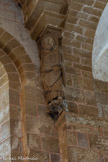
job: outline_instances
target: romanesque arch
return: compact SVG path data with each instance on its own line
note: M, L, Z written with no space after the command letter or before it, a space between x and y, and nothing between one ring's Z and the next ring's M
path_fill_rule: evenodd
M55 153L51 154L51 157L56 155L58 159L59 158L59 154L58 139L54 134L55 134L56 130L54 126L54 123L46 113L46 105L43 93L43 89L41 86L40 82L39 75L36 70L35 66L32 62L30 58L21 44L11 35L2 28L0 28L2 32L1 31L0 39L1 49L2 53L0 53L0 60L5 68L6 68L9 78L10 82L9 87L10 85L10 102L12 102L12 108L10 113L12 120L10 120L11 126L10 124L10 128L13 128L11 133L15 134L15 138L12 138L13 144L11 145L12 149L11 153L11 157L18 159L18 157L22 155L22 157L31 157L38 158L44 161L45 159L49 159L49 155L48 154L45 150L46 149L45 145L47 140L53 141L54 145L49 146L49 151L50 153L50 149ZM19 104L18 109L18 110L16 110L14 116L13 113L13 105L15 104ZM21 111L21 116L18 117L17 112L20 114L20 109ZM43 133L47 135L47 139L46 136L42 137ZM16 137L17 135L19 139L19 144L18 141ZM12 117L15 116L15 122ZM14 83L14 79L15 81L17 83ZM15 69L15 72L12 70ZM17 114L18 120L16 117ZM42 147L42 150L40 150L41 148ZM41 145L42 142L42 146Z
M11 156L15 150L19 147L21 143L20 140L22 138L21 127L21 117L20 110L21 112L20 98L21 86L18 72L17 71L15 66L11 60L6 54L3 50L0 49L0 95L1 93L0 102L1 107L0 110L0 125L1 129L0 146L0 155L1 159L5 159ZM11 159L10 160L11 162Z
M23 139L20 140L23 141L23 145L17 149L16 149L12 155L12 157L21 155L20 151L23 146L23 148L23 157L35 157L42 161L43 162L50 159L54 158L59 159L59 153L58 138L56 135L57 130L56 129L54 125L54 123L47 114L46 111L46 103L44 98L43 89L41 82L39 68L39 61L36 42L31 39L29 31L25 28L22 15L21 14L21 10L14 1L12 1L2 0L2 6L6 9L1 13L8 13L3 15L0 18L1 36L0 34L1 47L12 61L14 64L17 70L21 83L20 103L21 105L21 119ZM11 15L15 14L16 16L14 17ZM16 10L14 10L14 7L16 7ZM9 14L9 18L8 15L9 12L12 12ZM52 143L51 145L49 144Z
M37 61L38 57L34 59L36 48L34 50L30 50L28 45L32 46L32 42L36 47L35 41L31 41L27 30L25 29L22 21L20 25L16 24L11 28L11 21L10 23L0 19L1 25L1 36L0 46L5 51L16 67L21 83L21 91L20 98L22 117L23 147L25 156L33 157L34 156L43 162L47 161L56 162L60 161L60 151L61 153L63 161L78 161L82 162L87 161L93 162L98 161L108 161L107 148L108 127L107 120L108 116L107 111L104 116L102 105L107 107L107 84L93 79L92 72L92 52L94 37L99 20L107 1L108 0L68 0L70 1L62 0L42 0L38 1L32 0L18 0L20 6L23 10L26 28L29 29L33 39L37 40L49 26L55 29L62 29L62 50L64 58L64 65L66 72L65 80L66 84L66 96L68 104L69 112L63 112L56 124L58 131L57 133L53 122L46 113L46 105L43 94L43 89L38 81L40 78L38 74L39 72L39 63L36 73L34 65L31 63ZM17 38L15 39L3 29L10 31L11 34ZM59 139L60 143L58 147L58 133L59 131ZM38 13L40 14L40 19L37 18ZM18 33L15 32L15 28L18 29ZM41 4L36 5L37 1ZM59 153L59 146L61 148ZM25 35L22 35L23 31ZM19 40L19 43L15 40ZM36 62L35 66L38 66ZM101 93L99 92L101 87ZM99 103L99 106L96 104Z
M29 111L33 111L31 110L33 109L29 110L30 103L31 102L33 102L37 104L42 99L36 98L36 94L42 93L38 86L37 88L36 74L34 65L22 46L20 44L17 40L14 39L12 35L11 35L3 29L1 27L0 45L1 44L0 49L1 47L0 54L0 61L4 67L5 70L7 74L7 79L9 91L9 105L10 107L9 112L9 116L10 132L10 136L12 136L10 140L12 142L12 146L10 143L11 155L13 157L20 156L20 155L24 156L24 154L27 155L29 154L28 150L27 137L27 132L30 133L29 131L29 127L27 128L26 124L29 123L29 115L30 115ZM31 126L35 127L33 122ZM26 104L29 104L28 108ZM27 115L28 113L28 117L27 119ZM18 139L19 137L19 141L18 143ZM34 92L34 93L31 92L35 91ZM22 124L22 129L21 127Z
M66 161L89 161L107 161L107 154L98 154L93 150L95 147L96 151L101 145L102 151L108 148L104 145L101 140L102 139L107 143L105 139L105 133L104 133L107 128L107 122L104 121L104 125L96 118L101 117L103 121L104 119L102 110L99 111L97 103L97 97L99 102L102 102L103 104L107 104L107 99L106 94L98 92L98 84L94 84L94 80L92 74L92 51L94 38L97 26L100 18L105 6L106 6L107 0L102 0L104 1L99 0L93 1L95 0L71 0L69 6L68 13L66 16L64 28L63 33L63 51L65 63L64 65L66 69L66 93L67 99L69 106L70 114L66 113L62 114L62 115L58 123L59 135L60 146L63 160ZM32 35L35 40L37 39L37 35L36 26L39 30L37 31L40 32L39 24L44 25L35 21L34 16L37 11L35 7L30 7L33 5L33 1L23 1L22 6L24 13L26 27L29 29ZM50 6L49 8L45 8L48 12L44 11L45 15L40 18L46 18L47 22L50 20L50 24L54 25L49 16L49 12L53 18L54 14L51 14ZM100 84L99 82L99 86L105 91L107 88L106 84ZM51 0L52 4L57 5L56 0ZM56 10L52 10L57 13L61 11ZM70 142L68 140L69 138L74 140ZM63 19L62 18L61 22L59 18L59 26ZM106 112L106 119L108 116ZM93 127L92 130L89 126ZM64 2L63 0L58 2ZM93 131L94 128L97 131ZM87 149L91 149L88 152ZM84 140L86 142L81 142ZM46 20L45 23L46 26Z
M92 68L94 81L95 89L95 94L98 108L99 116L99 117L107 119L108 109L108 105L107 107L108 101L107 103L108 91L108 66L107 62L108 62L107 56L108 50L108 37L106 33L107 33L108 24L107 22L108 8L108 4L107 4L103 12L96 30L96 35L95 33L94 41L92 57Z

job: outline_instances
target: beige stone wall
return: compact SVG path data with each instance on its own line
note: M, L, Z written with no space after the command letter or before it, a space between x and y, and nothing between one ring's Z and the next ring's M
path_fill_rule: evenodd
M2 63L0 61L0 129L1 133L0 138L0 157L4 157L11 154L10 138L10 132L9 117L10 119L9 112L9 83L8 76L4 67Z
M6 54L3 50L0 50L0 94L1 98L0 107L0 127L1 131L0 140L0 154L1 158L4 158L11 157L11 155L17 151L17 153L20 152L21 154L22 150L21 148L22 142L21 122L21 118L20 107L21 109L20 100L20 84L19 77L14 64L13 64L11 60ZM18 148L21 147L20 149ZM11 161L10 159L9 161Z
M23 14L21 9L18 5L14 0L4 0L0 1L0 27L4 28L6 31L13 35L13 37L15 37L20 43L21 44L23 45L26 51L32 60L35 65L39 68L39 64L38 53L36 42L32 40L30 34L27 29L26 29L24 25L24 21Z
M64 162L88 162L86 161L93 162L107 162L108 160L107 152L108 148L108 133L107 135L108 122L98 118L83 116L85 115L78 116L74 114L76 113L66 113L62 114L57 123L57 125L59 132L59 138L62 158Z
M60 152L62 157L62 162L70 162L74 160L76 162L80 161L84 162L88 161L91 162L95 159L100 162L107 162L108 157L107 152L108 143L107 138L108 135L107 130L107 118L108 114L107 105L107 84L93 79L92 72L92 50L94 38L98 22L106 4L107 0L71 0L70 2L68 11L66 17L66 21L64 25L62 46L64 59L64 67L66 71L65 77L66 83L66 88L65 92L69 107L70 115L66 115L62 120L61 125L57 124L58 132L56 128L55 124L46 112L47 108L40 76L38 75L39 71L39 61L36 42L31 39L30 33L34 28L36 22L34 18L32 23L32 16L36 15L35 9L36 1L21 1L23 5L23 13L14 0L0 0L0 47L6 54L0 54L0 60L8 72L9 80L10 80L9 85L10 93L9 97L10 105L10 116L12 119L10 120L12 131L13 142L11 146L12 148L12 156L17 157L21 155L25 156L38 158L38 162L60 162ZM30 28L30 32L24 27L23 14L27 29L29 25ZM58 12L61 8L57 8L52 12ZM100 126L100 119L97 117L101 117L101 120L104 124ZM8 64L11 59L12 65L8 66ZM57 4L55 0L54 1L54 7ZM2 87L2 93L6 90ZM0 75L0 83L2 78ZM60 126L64 123L64 127ZM14 67L16 71L13 71ZM19 114L21 109L21 115ZM105 129L103 126L105 123ZM4 99L3 97L2 104Z
M40 83L40 79L38 73L39 73L38 69L39 65L37 49L36 42L32 41L28 32L24 27L23 21L19 22L15 19L6 18L4 13L1 19L0 38L0 48L5 52L6 56L1 56L0 60L2 61L3 65L6 65L6 68L9 73L10 85L9 83L10 93L9 99L10 103L10 113L11 119L10 121L12 130L12 137L11 141L12 143L10 146L12 151L11 156L17 159L20 156L27 157L31 157L38 158L39 161L47 161L55 159L59 161L60 157L59 156L59 149L57 131L51 118L47 115L46 110L46 104L42 87ZM2 1L2 5L5 7L2 9L7 14L10 7L14 6L15 8L15 3L12 1ZM8 66L10 59L16 70L14 73L14 67ZM17 9L11 12L16 15ZM19 16L21 16L21 12L19 8L18 11ZM9 8L5 9L8 4Z
M41 10L37 11L37 2L35 1L23 1L23 3L20 2L22 6L24 17L25 24L26 26L30 31L30 32L34 39L37 39L33 36L33 32L35 36L36 31L35 31L37 23L37 16L39 12L42 12L42 9L48 10L51 14L54 13L58 13L66 16L64 25L63 36L62 46L64 59L64 67L66 70L66 78L65 76L66 82L66 97L68 101L70 111L80 114L86 114L92 116L99 116L97 102L95 94L95 86L93 77L92 72L92 51L94 39L94 37L99 20L102 13L106 5L106 0L101 2L100 0L88 0L90 1L82 0L74 0L68 1L69 8L68 9L67 14L61 9L60 11L60 5L57 4L65 3L63 2L65 1L60 1L56 2L55 0L46 2L44 4L39 6ZM52 23L50 20L48 24ZM50 5L50 4L52 4L52 9ZM54 19L57 21L59 20Z

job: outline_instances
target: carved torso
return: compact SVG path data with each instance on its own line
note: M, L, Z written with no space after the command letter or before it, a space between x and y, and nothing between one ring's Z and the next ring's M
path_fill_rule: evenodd
M62 57L61 54L58 49L56 49L52 51L48 50L41 50L41 66L42 64L41 68L42 72L47 72L51 70L56 66L61 66L62 61Z
M63 90L64 86L63 74L62 61L62 56L61 49L59 43L59 37L55 36L54 38L54 34L47 32L49 33L45 33L42 38L41 41L40 55L41 63L41 72L45 94L46 99L49 106L49 107L48 111L51 116L55 115L54 116L53 118L57 118L58 114L60 114L63 110L65 106L64 101L64 94Z

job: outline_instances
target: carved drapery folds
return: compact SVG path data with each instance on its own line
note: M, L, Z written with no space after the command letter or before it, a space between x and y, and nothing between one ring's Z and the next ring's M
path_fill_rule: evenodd
M64 94L65 83L64 76L63 62L62 49L62 34L61 30L52 28L47 28L44 32L40 38L38 43L39 45L40 53L41 71L42 78L45 95L47 101L48 107L48 112L53 119L57 119L58 117L62 112L63 111L67 110L67 105Z
M31 34L33 39L35 39L38 43L39 50L40 54L41 72L43 87L46 99L48 106L48 112L53 119L57 119L58 117L62 112L62 111L67 110L67 104L65 99L64 90L65 86L64 75L63 65L62 46L62 37L63 33L62 33L64 26L65 23L68 6L67 0L37 0L34 7L36 10L32 12L32 14L28 17L25 26L30 30L31 28ZM28 21L32 23L29 23L32 26L28 26Z

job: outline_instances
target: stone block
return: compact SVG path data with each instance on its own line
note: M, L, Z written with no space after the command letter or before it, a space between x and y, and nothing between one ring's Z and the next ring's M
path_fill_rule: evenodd
M94 83L92 79L85 78L84 77L82 81L83 87L86 91L87 90L94 91Z
M37 159L33 161L40 162L49 162L49 158L48 153L43 152L34 150L30 150L30 152L29 156L32 160L34 158Z
M58 154L51 154L51 162L60 162L60 155Z
M88 148L89 146L87 135L83 133L78 132L77 134L78 144L81 148L82 147Z
M38 105L38 118L39 116L41 120L42 119L44 121L50 121L52 125L53 124L54 124L51 120L51 119L48 113L47 112L47 106L45 105Z
M42 90L31 87L25 87L25 97L27 101L37 102L36 103L38 104L39 103L43 104L45 99L43 93L43 91Z
M85 103L86 102L85 99L84 92L82 90L74 88L67 87L65 92L66 98L68 101L81 103Z
M0 43L0 47L3 48L8 41L12 39L12 37L9 33L5 32L1 37Z
M102 3L97 1L94 5L94 7L102 10L105 8L106 4L107 3Z
M48 116L47 120L43 120L41 117L40 120L39 132L45 136L45 135L48 136L49 135L54 136L54 130L55 132L54 127L54 121L49 117Z
M40 121L38 119L38 118L31 116L27 116L26 119L26 129L27 133L34 134L38 134L41 132L39 131Z
M11 141L10 137L8 138L4 141L1 143L0 144L0 157L4 157L10 154L11 156Z
M105 119L108 119L108 106L107 105L105 106L104 104L103 108L104 114Z
M21 138L19 137L22 137L22 132L21 125L21 121L13 118L11 120L10 118L11 131L11 135Z
M45 137L47 138L43 137L42 140L42 148L44 151L51 152L59 153L59 144L58 139L51 137Z
M28 101L28 102L25 103L26 109L26 113L29 115L36 117L37 115L37 107L35 103L33 102Z
M67 131L66 134L67 138L66 136L67 140L67 144L68 146L77 145L77 141L76 134L75 132Z
M11 135L10 126L10 120L9 120L5 122L1 125L0 141L1 141L1 142L6 139Z
M87 105L97 106L96 105L96 99L94 95L95 94L89 91L86 91L84 92L85 96Z
M78 11L82 9L82 4L71 2L70 7L71 9L76 10Z
M11 146L12 150L17 150L18 148L18 146L19 142L18 137L12 136L11 139Z
M89 134L88 138L89 140L90 148L94 149L98 148L98 141L99 143L98 138L99 137L98 134Z
M108 92L108 83L103 81L98 80L94 80L95 88L96 91L104 92Z
M40 136L35 134L36 135L32 134L27 134L28 141L28 145L29 149L33 150L40 149L41 149L41 141Z
M98 116L98 111L97 107L95 107L84 105L79 105L78 109L79 107L79 114L82 115L94 116Z
M94 151L80 148L74 148L70 147L69 150L69 162L74 162L72 161L77 162L96 162L98 159L98 153Z
M108 93L105 93L97 91L95 93L97 103L103 104L104 105L108 105L108 99L107 101L108 95Z
M20 106L20 99L19 92L12 89L10 89L9 94L9 96L10 104L18 106Z
M19 47L21 45L14 39L13 39L7 43L4 48L4 51L8 54L15 48Z
M76 103L68 102L68 107L69 111L74 113L78 113L78 107Z

